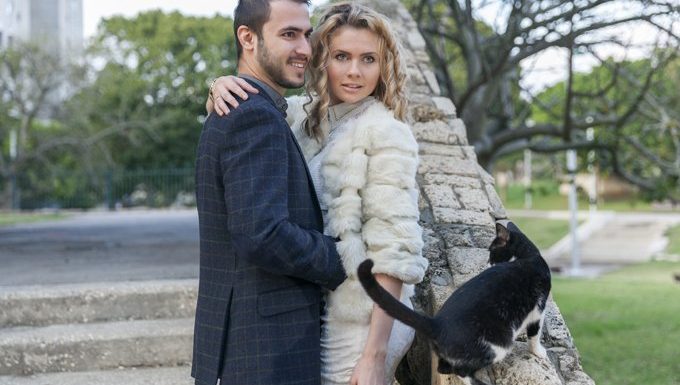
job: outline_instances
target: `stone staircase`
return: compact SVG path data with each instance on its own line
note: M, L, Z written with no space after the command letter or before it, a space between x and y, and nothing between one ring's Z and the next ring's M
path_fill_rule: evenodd
M193 319L196 297L197 280L169 280L61 285L0 287L0 385L74 385L78 384L125 385L159 384L170 385L191 385L190 371Z

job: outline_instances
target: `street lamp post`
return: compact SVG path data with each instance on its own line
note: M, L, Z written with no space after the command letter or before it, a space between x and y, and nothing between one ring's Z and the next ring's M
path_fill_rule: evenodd
M16 174L15 161L17 157L17 133L15 129L11 129L9 133L9 144L10 166L10 182L11 206L12 210L18 210L19 208L18 190L16 178Z
M577 163L577 155L575 150L571 149L566 152L567 164L567 169L569 177L569 194L568 199L570 215L571 256L572 258L571 275L579 275L581 272L580 249L577 235L578 221L578 209L577 192L575 180Z
M525 148L524 153L524 174L523 179L525 191L525 209L532 209L532 191L531 187L532 179L532 155L531 150Z

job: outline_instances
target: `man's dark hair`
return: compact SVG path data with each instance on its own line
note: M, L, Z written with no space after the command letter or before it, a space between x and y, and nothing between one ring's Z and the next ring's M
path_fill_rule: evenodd
M233 25L237 51L237 59L240 59L242 51L242 46L238 38L237 31L240 26L245 26L255 32L258 37L262 37L262 27L269 18L271 9L270 4L273 1L282 1L280 0L239 0L238 4L234 12L234 18ZM309 6L311 1L312 0L289 0L298 3L303 3Z

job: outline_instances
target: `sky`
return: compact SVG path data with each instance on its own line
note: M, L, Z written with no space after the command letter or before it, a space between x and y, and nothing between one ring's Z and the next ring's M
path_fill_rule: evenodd
M83 0L84 37L89 38L96 32L97 25L103 17L110 17L114 15L134 16L141 11L160 9L164 11L169 12L177 10L186 15L199 16L212 16L218 13L222 15L232 15L238 0L112 0ZM311 5L317 5L325 3L325 0L313 0Z
M93 0L83 0L84 35L86 39L94 35L98 24L102 18L109 17L116 15L133 16L142 11L158 9L168 12L177 10L184 14L195 16L232 15L232 14L238 0ZM527 77L525 86L535 92L545 87L562 80L566 77L564 68L567 57L565 52L557 49L550 49L522 63L522 67L526 70L531 69L533 73ZM495 21L498 9L488 7L478 11L477 15L491 24ZM622 35L634 36L654 36L638 28L628 29L620 31ZM575 64L578 71L587 71L595 62L582 61ZM607 56L614 56L623 60L620 49L615 48L609 52L602 52ZM312 0L312 6L316 6L326 3L328 0ZM641 57L640 53L633 56Z

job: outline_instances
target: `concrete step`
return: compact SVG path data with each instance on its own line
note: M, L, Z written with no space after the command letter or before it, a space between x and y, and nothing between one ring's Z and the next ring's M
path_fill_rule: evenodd
M197 291L197 280L193 279L183 280L163 280L128 282L113 282L34 286L0 286L0 328L12 326L39 326L53 324L96 322L139 319L188 318L194 315Z
M82 372L52 373L27 376L0 376L0 385L193 385L194 381L190 376L190 367L184 366L179 367L157 368L132 368L104 371Z
M1 329L0 334L0 375L26 375L38 373L73 371L91 371L130 367L176 366L190 363L193 331L193 318L181 319L124 321L101 323L55 325L40 327L20 327Z

